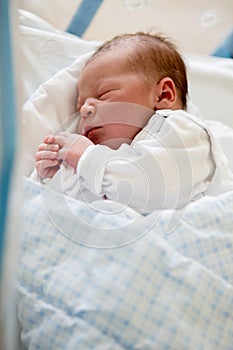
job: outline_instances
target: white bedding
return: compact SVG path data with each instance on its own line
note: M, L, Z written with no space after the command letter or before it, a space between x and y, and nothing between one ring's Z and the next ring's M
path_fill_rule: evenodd
M21 250L18 267L17 292L18 319L21 330L21 340L26 348L32 350L114 349L205 350L232 350L233 334L233 191L215 198L207 197L190 205L183 211L156 211L147 216L142 216L131 209L119 207L117 203L106 201L95 202L91 206L76 200L63 196L25 177L22 192L22 211ZM25 83L25 103L23 109L23 135L25 150L25 174L29 175L34 166L33 155L43 136L59 127L66 128L75 110L75 86L79 71L91 51L97 46L98 42L86 42L78 38L58 31L29 13L21 12L20 25L24 43ZM225 147L225 151L233 167L233 157L231 153L233 138L233 105L231 101L233 88L233 65L232 61L198 56L187 56L192 99L204 112L204 116Z
M85 203L66 198L25 178L23 194L23 213L22 250L18 272L18 317L22 328L21 339L28 349L54 350L93 349L151 349L194 350L198 349L213 350L231 350L233 342L233 221L232 217L233 205L233 191L218 198L206 198L191 205L183 212L155 212L145 218L128 208L123 211L117 211L116 203L102 201L88 208Z

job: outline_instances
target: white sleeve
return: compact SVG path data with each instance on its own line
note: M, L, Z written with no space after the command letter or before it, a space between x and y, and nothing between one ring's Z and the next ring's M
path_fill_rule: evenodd
M83 185L94 194L105 196L109 199L118 201L135 209L141 213L148 213L155 209L172 208L177 208L186 204L195 197L206 190L214 169L214 163L210 155L210 144L208 136L204 129L184 116L172 116L167 119L163 118L158 131L158 124L156 118L150 122L147 129L143 130L141 137L137 137L137 141L130 145L124 144L116 151L102 145L90 146L85 152L80 159L77 171Z

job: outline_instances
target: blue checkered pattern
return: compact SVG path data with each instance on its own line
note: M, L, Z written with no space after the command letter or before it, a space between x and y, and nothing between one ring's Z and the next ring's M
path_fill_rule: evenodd
M63 197L29 180L25 180L23 209L22 246L18 270L17 291L18 317L22 328L21 339L27 349L56 350L92 349L99 350L137 349L182 350L232 350L233 334L233 193L225 194L218 198L207 198L191 205L184 211L170 212L172 211L155 212L144 218L128 208L121 208L118 204L106 201L89 206L84 203Z

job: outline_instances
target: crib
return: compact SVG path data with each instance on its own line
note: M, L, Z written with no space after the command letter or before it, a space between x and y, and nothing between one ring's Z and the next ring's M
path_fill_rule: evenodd
M21 101L23 106L20 113L20 125L23 142L20 154L20 190L17 197L20 212L15 289L15 315L17 336L13 346L17 349L66 350L81 349L111 349L210 350L232 350L233 339L233 190L215 197L206 197L190 204L182 210L157 210L148 215L141 215L126 205L123 210L116 202L97 201L91 205L62 195L29 178L35 166L34 154L43 137L57 129L68 130L73 120L76 96L75 87L80 71L89 56L98 46L103 38L92 40L83 37L83 32L73 33L78 16L70 22L69 32L58 28L28 10L20 9L17 13L22 51L22 61L25 67L21 87ZM203 117L218 139L233 172L233 107L232 102L233 80L233 60L194 53L184 53L190 87L190 101L201 110ZM6 335L6 349L12 349L12 343ZM101 2L97 1L94 8L97 13Z

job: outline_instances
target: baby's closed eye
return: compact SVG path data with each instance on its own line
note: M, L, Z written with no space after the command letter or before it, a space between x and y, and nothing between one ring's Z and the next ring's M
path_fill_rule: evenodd
M113 90L106 90L108 91L101 92L98 97L98 99L102 100L108 98L110 94L112 91Z

